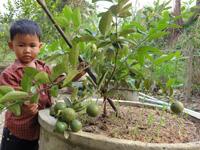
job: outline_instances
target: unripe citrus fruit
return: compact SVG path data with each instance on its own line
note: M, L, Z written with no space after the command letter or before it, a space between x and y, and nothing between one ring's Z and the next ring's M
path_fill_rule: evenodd
M66 108L62 110L62 112L61 116L62 120L68 123L75 119L76 117L76 113L74 109L70 108Z
M99 108L97 104L93 103L91 105L90 103L87 107L86 111L88 115L92 117L96 117L99 113Z
M81 130L82 126L82 123L78 120L77 119L73 120L70 124L70 127L73 132L79 132L77 131Z
M55 127L55 131L59 133L64 133L64 132L67 128L68 127L66 123L65 122L57 121Z
M62 109L66 108L66 103L62 102L57 102L54 107L55 114L57 114L59 110L64 110Z
M171 111L177 114L181 113L183 111L184 107L184 106L180 101L176 101L172 103L170 107Z

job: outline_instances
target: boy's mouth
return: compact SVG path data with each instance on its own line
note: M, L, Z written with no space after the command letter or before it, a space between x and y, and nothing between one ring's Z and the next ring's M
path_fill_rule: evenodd
M28 55L23 56L24 59L31 59L32 57Z

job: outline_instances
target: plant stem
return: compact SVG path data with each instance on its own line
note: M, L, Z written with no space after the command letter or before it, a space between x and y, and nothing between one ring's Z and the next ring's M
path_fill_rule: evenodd
M103 99L103 105L104 103L103 110L103 116L106 117L107 115L106 103L107 101L105 100L107 100L105 96Z
M117 64L117 60L119 52L119 48L116 48L116 51L114 61L114 66L111 74L105 85L106 89L108 86L110 81L113 77L116 70ZM118 30L117 25L118 27L118 22L117 17L115 17L116 19L116 24L115 25L116 29L115 27L116 31L116 41L118 41ZM121 46L120 47L121 49Z

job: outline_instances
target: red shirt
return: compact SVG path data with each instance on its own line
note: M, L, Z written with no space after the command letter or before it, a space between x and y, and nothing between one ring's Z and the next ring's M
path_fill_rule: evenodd
M31 114L27 114L26 112L22 112L21 116L17 117L11 112L10 111L6 111L5 118L5 126L9 129L12 134L21 139L30 140L35 140L39 138L39 125L37 117L38 117L38 114L33 115ZM9 85L17 89L19 88L21 80L23 76L23 69L25 66L18 61L20 60L16 60L16 61L5 69L0 75L0 85ZM39 110L42 109L46 108L51 106L51 98L48 91L44 91L44 92L40 94L40 97L38 105ZM48 66L43 62L39 60L35 60L36 69L40 71L44 71L50 74L50 70ZM45 87L45 84L41 86Z

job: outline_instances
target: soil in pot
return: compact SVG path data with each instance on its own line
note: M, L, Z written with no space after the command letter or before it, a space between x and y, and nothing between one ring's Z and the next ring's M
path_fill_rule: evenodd
M157 108L139 107L120 106L119 109L120 114L119 117L116 117L115 113L112 109L107 106L108 110L108 116L104 118L101 114L98 118L88 118L88 116L81 116L82 123L84 124L82 130L86 132L90 132L96 134L102 134L106 136L115 138L146 142L151 143L183 143L199 141L200 137L199 130L200 132L200 121L193 118L184 114L176 115L169 112L164 109L162 110Z

